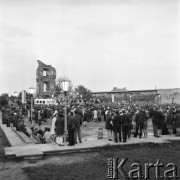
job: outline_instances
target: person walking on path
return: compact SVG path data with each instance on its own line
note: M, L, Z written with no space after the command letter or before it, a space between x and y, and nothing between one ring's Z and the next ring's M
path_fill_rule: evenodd
M78 114L78 110L75 110L75 115L73 117L75 120L76 124L74 134L75 143L77 143L77 136L79 141L81 143L82 143L81 136L81 129L80 128L82 124L82 117Z
M64 117L63 113L59 112L58 111L58 116L55 123L55 127L56 137L56 141L59 146L64 146L63 142L64 128Z

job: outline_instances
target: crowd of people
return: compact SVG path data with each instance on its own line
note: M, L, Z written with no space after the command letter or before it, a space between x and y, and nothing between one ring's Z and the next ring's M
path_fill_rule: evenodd
M60 146L64 146L64 141L69 141L68 145L71 146L75 145L77 143L82 143L81 130L81 125L87 126L87 123L92 121L97 122L105 122L105 128L108 133L108 141L121 142L125 142L133 136L135 138L139 136L139 138L148 138L148 122L152 120L153 130L154 136L158 138L165 134L180 136L180 105L176 104L152 105L145 104L145 105L132 104L98 103L99 104L93 103L87 105L74 105L68 106L67 113L67 123L68 139L64 139L65 130L64 109L64 105L54 106L40 106L34 107L32 113L30 109L25 109L21 107L12 107L8 106L1 107L2 117L2 122L9 127L11 126L15 127L17 131L21 131L29 137L34 140L38 143L55 143ZM27 115L32 125L34 122L38 124L38 128L32 126L30 129L25 125L24 120ZM46 127L43 131L41 126L43 122L49 122L51 125L51 127Z

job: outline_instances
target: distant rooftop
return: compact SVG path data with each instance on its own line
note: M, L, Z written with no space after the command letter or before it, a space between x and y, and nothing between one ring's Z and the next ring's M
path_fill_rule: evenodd
M112 91L114 92L115 91L123 92L128 90L127 89L126 87L121 88L113 87Z

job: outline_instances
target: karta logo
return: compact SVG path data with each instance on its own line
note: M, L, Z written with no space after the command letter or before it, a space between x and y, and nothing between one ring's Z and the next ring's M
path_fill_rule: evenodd
M156 163L146 163L142 165L142 164L137 163L133 163L128 171L126 170L125 172L124 165L127 163L128 159L129 158L122 158L122 160L120 162L118 157L117 159L114 158L108 158L108 164L107 162L108 170L107 177L110 179L119 179L120 176L124 178L125 179L150 179L150 169L152 169L154 171L156 180L157 179L179 179L179 177L177 174L177 166L173 163L167 163L166 165L162 163L161 164L159 159L158 158Z

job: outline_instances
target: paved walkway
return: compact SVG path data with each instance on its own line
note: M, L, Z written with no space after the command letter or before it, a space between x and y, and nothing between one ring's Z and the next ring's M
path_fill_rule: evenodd
M81 143L79 143L74 146L67 146L67 144L64 145L66 146L59 146L55 144L34 144L30 145L18 146L4 148L5 152L5 155L9 157L21 157L36 156L40 156L48 154L68 153L77 152L89 151L93 150L95 151L101 148L109 146L113 146L128 145L133 144L152 143L166 143L170 140L180 140L180 138L179 137L171 136L166 135L159 138L156 138L152 136L150 136L147 138L140 138L142 139L136 138L131 138L125 143L115 143L112 141L108 141L107 139L95 140L84 141Z
M1 123L1 115L0 118L0 126L1 130L5 133L12 147L8 147L4 148L5 154L8 157L40 157L44 155L51 154L70 153L75 152L92 151L96 151L102 148L109 146L117 146L134 144L153 143L166 143L171 140L180 140L180 137L165 135L159 138L155 138L152 134L152 130L150 124L149 134L147 138L136 138L132 137L125 143L122 142L116 143L112 141L108 141L107 133L105 129L103 132L103 139L97 139L98 126L99 127L104 127L104 123L90 123L88 126L90 127L82 127L82 143L78 143L74 146L67 146L67 143L65 143L65 146L59 146L56 144L28 144L23 141L22 140L11 127L7 127Z

